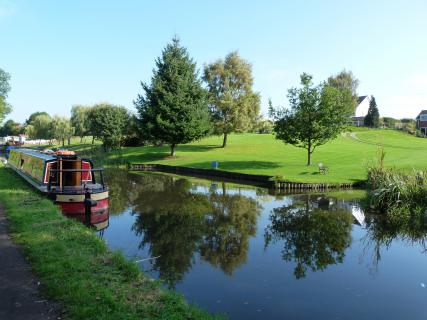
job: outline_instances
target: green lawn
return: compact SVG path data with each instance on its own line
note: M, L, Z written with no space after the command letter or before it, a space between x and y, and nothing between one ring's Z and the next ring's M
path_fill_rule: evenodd
M157 163L202 168L210 168L212 161L219 161L221 170L270 175L283 175L286 179L297 182L352 182L366 179L366 166L376 160L379 146L383 146L386 153L385 164L389 166L395 166L406 170L427 168L427 139L418 138L399 131L382 129L373 130L365 129L356 130L351 133L343 134L336 139L316 149L312 158L312 166L306 166L306 150L282 143L271 135L249 134L234 134L229 137L229 145L225 148L220 148L222 138L217 136L210 137L197 142L185 145L180 145L174 158L169 157L169 147L134 147L124 148L121 153L124 158L131 163ZM322 162L330 168L329 173L325 175L318 174L317 162ZM112 153L109 157L113 159L118 157L118 153Z
M159 147L134 147L122 148L121 154L115 151L106 157L111 160L123 157L125 161L132 163L157 163L202 168L210 168L212 161L219 161L221 170L268 175L283 175L286 179L296 182L354 182L366 179L366 166L376 160L379 146L383 146L386 153L385 162L387 166L395 166L407 170L427 168L427 139L418 138L396 130L355 128L352 133L343 134L336 139L316 149L312 158L312 166L306 166L306 151L284 143L275 139L272 135L248 134L233 134L229 136L229 143L226 148L220 148L222 137L216 136L210 137L194 143L178 146L175 158L169 157L169 146ZM319 175L317 165L320 161L329 167L329 173L325 175ZM75 144L72 149L81 150L91 148L91 144ZM91 139L86 138L86 143Z

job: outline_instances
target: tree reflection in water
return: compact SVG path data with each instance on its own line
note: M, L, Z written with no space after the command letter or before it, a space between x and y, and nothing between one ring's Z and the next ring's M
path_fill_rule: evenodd
M271 243L283 242L282 258L287 262L295 261L296 265L294 272L296 279L305 278L308 269L313 271L324 270L328 266L333 264L342 263L345 255L345 250L351 245L351 231L353 218L350 212L346 208L337 206L329 206L329 199L315 196L304 195L294 197L291 204L276 208L272 212L270 216L270 222L265 231L265 245L266 249Z
M246 262L247 255L249 244L249 238L256 235L257 218L260 210L260 208L256 201L240 194L228 194L224 182L223 184L222 193L211 192L209 198L211 206L211 211L205 217L205 221L204 238L200 246L200 252L204 260L222 269L227 274L231 275L236 268Z
M149 248L150 256L159 258L151 260L152 268L158 271L160 277L171 288L181 281L184 275L192 266L195 254L199 254L201 258L220 268L227 274L231 274L234 269L246 261L249 238L255 234L257 216L260 209L255 200L238 194L228 194L224 184L221 191L211 190L205 193L197 192L189 180L185 179L179 179L165 175L154 176L158 188L144 188L133 201L133 213L137 216L133 228L134 232L142 238L140 248ZM153 176L149 175L140 175L138 185L146 185Z
M427 252L427 246L426 242L427 236L427 218L426 214L416 215L408 215L403 212L400 214L389 215L385 214L367 214L365 219L366 225L366 233L363 239L364 245L365 245L363 254L365 257L370 250L371 252L371 272L376 274L381 258L381 249L389 250L392 242L398 240L410 246L419 246L423 253Z

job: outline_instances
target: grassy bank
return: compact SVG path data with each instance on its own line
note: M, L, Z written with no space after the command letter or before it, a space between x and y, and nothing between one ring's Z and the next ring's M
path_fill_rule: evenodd
M118 163L155 163L202 168L210 168L212 161L219 161L221 170L275 176L283 176L290 181L297 182L345 183L362 181L366 180L367 167L376 158L379 145L383 147L387 155L385 162L386 167L395 166L405 171L410 171L414 168L421 169L426 167L425 160L427 156L427 139L418 138L396 130L378 129L369 129L363 128L340 136L336 139L316 149L312 158L313 166L306 166L306 151L284 143L275 139L271 134L232 134L229 138L229 143L226 148L220 148L222 137L214 136L189 144L178 146L176 157L169 157L169 146L157 147L150 146L122 148L121 152L112 152L106 155L99 155L104 161ZM93 147L90 143L78 143L79 139L75 139L72 148L76 150L88 150ZM329 173L325 175L319 174L317 165L320 161L329 167Z
M103 240L97 237L94 232L77 222L65 218L54 204L31 189L18 177L14 173L0 165L0 201L3 205L10 222L13 239L24 248L34 271L41 281L43 295L62 303L66 318L75 319L210 319L209 315L195 307L187 305L180 295L162 289L157 282L145 277L134 263L126 261L122 254L110 252Z

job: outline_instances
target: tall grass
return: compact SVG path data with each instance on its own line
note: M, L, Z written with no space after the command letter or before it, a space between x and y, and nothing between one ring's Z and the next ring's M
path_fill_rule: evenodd
M404 172L395 168L384 168L384 161L385 153L381 148L379 154L378 164L368 168L368 185L370 189L370 206L377 211L388 213L411 214L424 214L427 208L427 170L415 170L411 173Z

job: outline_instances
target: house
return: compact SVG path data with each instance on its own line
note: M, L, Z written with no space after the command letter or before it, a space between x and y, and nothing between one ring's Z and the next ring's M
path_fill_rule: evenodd
M357 126L363 126L365 117L367 115L371 99L371 95L366 95L364 96L359 96L358 99L357 106L356 106L354 114L351 119L352 123L352 125Z
M418 115L416 118L416 127L425 137L427 134L427 110L422 110Z

